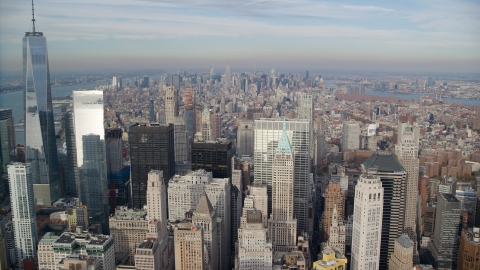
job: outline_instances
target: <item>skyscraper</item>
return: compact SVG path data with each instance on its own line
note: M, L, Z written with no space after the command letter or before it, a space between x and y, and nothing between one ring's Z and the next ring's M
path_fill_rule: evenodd
M381 233L380 264L380 269L388 269L389 258L393 253L396 239L403 233L404 226L405 204L406 180L407 174L405 170L400 164L396 157L391 152L377 152L370 156L363 164L364 169L374 176L379 177L384 190L383 201L383 211Z
M360 130L359 123L353 120L352 121L344 122L343 126L342 141L341 143L342 147L342 151L352 150L357 149L359 149L360 143Z
M381 245L382 219L384 196L384 188L379 177L368 174L362 174L359 178L355 191L354 214L352 241L352 270L357 270L362 269L369 270L388 269L386 268L379 268L379 261L381 256L380 249Z
M310 125L308 120L296 120L286 120L286 133L294 151L294 171L295 175L294 182L294 216L297 220L297 226L298 232L307 231L308 205L311 199L308 193L308 184L310 177L311 164L310 159ZM261 119L255 121L254 142L254 177L256 185L267 185L267 189L269 197L269 211L271 214L272 208L272 167L276 149L279 141L283 133L283 119Z
M25 140L26 162L31 164L31 172L33 184L35 200L35 204L40 205L50 205L56 200L61 197L61 187L55 133L52 102L47 45L46 39L41 32L36 32L35 25L35 19L32 18L33 25L32 32L26 32L23 41L23 68L24 100Z
M395 153L400 163L407 173L406 189L405 210L404 230L408 235L410 239L416 240L416 215L417 211L416 206L418 194L419 163L418 152L418 138L415 138L414 127L407 125L403 130L399 130L398 133L401 134L398 143L395 147ZM401 124L399 127L403 127Z
M0 178L0 203L8 196L6 192L7 192L5 185L7 183L8 179L7 165L12 161L15 161L15 150L16 146L15 141L15 135L14 122L11 109L0 109Z
M23 269L22 264L22 259L35 259L37 254L37 245L38 241L37 237L36 218L36 214L34 206L34 200L32 178L32 172L30 168L30 164L18 163L12 163L8 168L11 204L12 215L12 219L14 230L16 257L16 269Z
M294 153L286 132L286 123L284 120L282 135L276 148L272 166L272 213L269 220L269 235L272 242L273 251L282 251L286 252L293 251L296 247L297 225L297 221L294 217L294 172L295 166Z
M165 101L165 108L166 122L167 124L176 122L175 121L175 119L178 115L178 90L174 88L176 87L170 86L168 86L166 90Z
M461 208L460 203L454 195L450 193L439 193L437 196L437 204L434 233L431 241L428 243L427 254L433 266L437 269L456 269L459 249L459 234L461 226L460 221L460 214Z
M195 110L195 97L193 89L185 89L184 92L184 100L183 98L184 106L184 111L185 123L187 134L187 138L193 138L196 132Z
M131 194L131 204L134 209L142 209L147 202L146 197L146 189L148 174L151 170L162 170L165 183L175 174L174 151L174 129L173 124L166 125L150 123L152 124L136 124L130 127L129 132L129 137L131 161L131 178L130 182Z
M413 269L413 262L414 242L409 238L407 234L402 234L395 242L394 254L391 256L389 264L389 270L409 270Z
M345 197L345 192L341 190L341 187L339 183L330 183L327 189L324 194L325 198L324 209L324 214L322 222L323 224L323 240L327 240L330 232L330 227L333 221L332 218L332 213L336 208L338 219L344 221ZM344 254L344 249L342 251Z
M232 169L232 164L231 160L233 155L232 142L226 139L218 139L214 141L194 141L192 144L191 154L192 170L204 169L207 171L212 172L214 178L227 178L231 177Z
M237 131L237 154L241 156L243 155L252 156L253 156L254 136L254 125L253 121L241 121L239 124Z
M77 158L78 176L79 176L81 201L88 206L88 209L90 222L94 221L102 223L103 233L107 234L108 230L108 218L109 214L108 205L108 191L107 170L105 146L104 112L103 95L103 91L99 90L81 90L77 91L73 91L74 117L75 134Z
M314 117L314 112L313 99L312 95L303 93L299 95L298 100L298 118L301 119L306 119L310 120L310 130L312 130L312 132L310 132L310 145L313 147L310 147L311 155L312 159L314 157L315 149L313 146L314 145L314 138L315 138L313 130L314 122L313 123Z
M210 113L208 109L208 105L206 104L204 105L204 109L202 113L201 127L201 131L203 140L209 141L207 140L212 140L211 136L212 134L212 128L210 118Z
M211 269L220 269L224 268L219 265L221 253L219 246L220 242L218 238L221 224L217 222L217 214L209 200L207 195L204 191L200 197L199 201L195 210L193 214L192 222L195 226L203 228L203 233L204 241L206 248L205 254L207 266Z
M67 111L64 116L65 120L64 127L65 125L65 132L66 156L66 169L65 196L80 197L80 183L78 177L77 157L76 144L75 134L74 119L74 115L73 111Z
M174 232L174 243L175 265L175 270L202 270L206 269L205 263L204 233L202 227L197 227L188 223L179 223L178 228Z
M120 129L108 129L105 132L107 171L110 213L114 213L116 207L125 205L128 201L129 197L129 190L126 186L129 179L129 167L124 166L123 151L123 142L122 137L123 131Z
M154 99L150 99L149 102L149 119L150 123L156 122L155 104L155 100Z
M228 88L232 87L232 77L230 68L229 63L228 63L226 67L225 74L226 81L225 82L225 86Z

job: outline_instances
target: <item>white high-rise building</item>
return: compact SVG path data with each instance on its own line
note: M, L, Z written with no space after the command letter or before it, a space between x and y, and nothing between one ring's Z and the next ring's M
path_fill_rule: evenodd
M217 221L217 214L209 200L207 194L203 192L199 200L198 204L194 213L192 217L192 222L195 226L203 228L203 240L206 247L205 254L205 262L206 266L210 269L219 269L224 268L220 266L220 264L222 251L220 247L221 242L219 238L219 230L222 229L218 227L223 223Z
M267 237L267 232L262 222L262 213L258 210L249 210L245 212L243 218L247 221L244 223L239 231L241 235L238 240L238 251L235 260L235 270L268 270L272 269L273 254L271 241Z
M38 241L37 237L36 218L36 214L34 204L33 184L31 175L30 164L26 163L20 163L16 162L7 166L10 194L12 218L14 233L16 256L16 260L15 264L19 269L23 269L22 260L25 259L36 259L37 253L37 245Z
M357 185L355 188L354 205L353 230L352 241L352 270L368 269L369 270L379 270L379 264L382 226L383 204L383 199L384 189L379 177L368 174L364 174L359 177Z
M398 128L404 128L398 131L399 135L401 134L398 143L395 147L395 153L400 163L407 173L405 206L404 230L408 235L410 239L416 239L415 230L416 232L416 206L418 194L419 163L418 152L418 139L415 134L414 129L411 125L402 125L405 123L401 123Z
M169 86L166 88L165 101L165 116L166 122L167 124L176 122L175 121L175 119L178 115L178 95L177 91L179 91L173 86Z
M314 121L313 123L314 112L313 99L312 95L303 93L299 95L298 100L298 118L301 119L306 119L310 120L310 130L312 130L312 132L310 132L310 152L311 158L314 158L315 151L315 147L313 147L315 144L314 138L315 138L313 130L314 130Z
M229 178L212 178L212 173L204 170L198 170L189 173L183 176L176 175L169 181L168 190L168 218L171 220L183 220L186 212L195 211L200 199L201 194L205 191L218 217L222 219L221 237L224 241L220 241L222 265L227 262L228 255L231 249L230 243L231 239L231 187L229 183Z
M206 141L212 140L212 129L210 117L210 114L207 103L204 105L204 109L202 113L201 130L202 138L205 142Z
M74 120L74 125L78 173L81 192L81 201L88 206L88 210L91 221L100 222L104 233L108 233L108 218L109 214L107 173L105 140L104 117L103 91L99 90L79 90L73 92Z
M311 200L308 190L310 178L311 165L310 158L310 133L312 132L309 120L295 120L286 120L286 134L293 150L295 148L294 179L295 184L293 188L294 204L294 217L298 222L297 227L299 233L307 230L308 214L308 206ZM276 149L278 145L283 132L284 119L262 119L255 120L254 137L254 164L255 168L254 173L255 185L266 185L268 194L268 209L270 214L272 210L272 168Z
M153 245L158 245L158 250L160 261L159 263L162 269L166 269L169 263L168 259L169 257L167 246L169 234L168 230L167 205L167 188L164 181L162 171L153 170L148 173L147 190L147 215L149 220L156 220L161 224L156 228L159 228L157 232L157 241L152 245L151 249L153 250ZM151 229L149 232L152 233Z
M359 123L353 120L349 121L344 122L343 126L342 141L341 143L342 147L342 152L349 150L352 150L359 149L360 143L360 130Z
M294 217L294 153L286 132L286 123L284 121L283 132L275 152L272 168L272 213L268 222L269 228L269 236L272 241L273 251L283 251L288 252L296 249L297 221Z

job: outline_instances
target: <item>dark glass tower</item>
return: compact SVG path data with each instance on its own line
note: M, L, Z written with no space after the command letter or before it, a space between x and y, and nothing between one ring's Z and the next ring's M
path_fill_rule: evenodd
M65 128L65 133L66 155L65 178L65 193L67 196L78 197L80 196L80 188L78 178L76 145L75 140L74 117L72 110L65 113L65 120L64 124Z
M174 176L175 170L174 143L174 128L173 124L163 125L165 124L136 124L130 127L129 132L129 138L131 162L131 179L130 183L131 193L131 204L133 208L140 209L146 204L146 194L148 174L151 170L161 170L166 183Z
M48 56L47 45L46 39L41 32L35 32L35 19L32 19L33 25L32 32L26 32L23 41L23 70L24 92L25 147L26 163L31 163L31 170L34 189L34 197L36 205L50 205L62 195L61 190L55 132L52 103Z
M191 154L192 170L204 169L211 172L214 178L230 178L232 173L232 169L231 162L233 154L232 144L231 141L224 139L218 139L215 141L198 141L193 142L192 147Z
M0 202L2 202L5 197L7 197L8 191L6 187L8 183L8 179L7 166L11 161L15 161L15 135L14 122L11 109L0 109L0 178Z
M107 129L105 133L106 147L107 171L109 198L110 213L114 213L116 206L124 206L128 201L128 193L127 183L129 179L129 167L123 165L123 143L122 136L123 132L122 129Z

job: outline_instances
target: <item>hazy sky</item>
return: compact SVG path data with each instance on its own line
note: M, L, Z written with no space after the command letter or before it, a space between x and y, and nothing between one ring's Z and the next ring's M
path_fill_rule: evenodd
M279 69L286 68L321 70L331 69L387 71L480 72L480 2L476 0L438 0L366 1L262 0L91 0L35 0L35 11L38 31L42 31L47 38L51 71L55 71L117 68L122 69L154 68L171 69L222 67L229 61L232 68L253 68L254 62L258 67ZM28 0L0 0L0 68L4 71L20 71L22 67L22 38L25 31L31 31L31 6Z

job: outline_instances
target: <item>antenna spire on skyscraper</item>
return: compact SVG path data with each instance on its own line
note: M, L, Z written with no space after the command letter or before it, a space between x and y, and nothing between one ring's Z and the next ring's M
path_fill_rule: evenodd
M35 25L34 10L34 4L33 0L32 1L32 22L33 28L32 32L34 33L36 32L35 29Z

